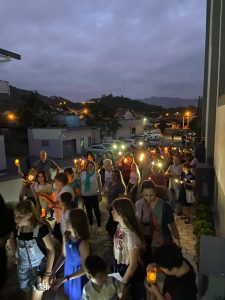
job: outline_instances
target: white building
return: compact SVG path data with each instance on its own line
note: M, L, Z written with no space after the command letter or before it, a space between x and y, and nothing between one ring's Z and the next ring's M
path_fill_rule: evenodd
M29 153L30 156L39 156L39 152L43 149L47 151L48 155L53 158L63 158L72 157L83 153L87 151L88 147L94 144L100 143L99 128L83 127L78 127L76 128L36 128L28 129L28 133Z
M217 233L224 237L225 237L225 161L224 157L225 145L225 0L208 0L207 5L206 43L205 68L205 76L204 85L202 134L205 138L206 154L206 159L208 163L214 167L215 175L214 205Z
M6 160L5 149L4 136L2 135L0 135L0 170L2 170L6 169Z
M139 134L143 132L146 125L143 119L135 119L129 120L123 119L125 120L119 120L119 122L121 125L121 126L117 131L116 135L116 139L121 138L129 138L134 134Z

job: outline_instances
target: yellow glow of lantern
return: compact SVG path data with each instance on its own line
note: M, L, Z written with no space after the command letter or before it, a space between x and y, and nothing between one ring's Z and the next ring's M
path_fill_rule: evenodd
M78 163L78 159L74 159L74 164L77 164Z
M15 159L15 165L19 165L20 163L19 159Z
M141 161L145 160L144 159L144 153L141 153L139 159Z
M158 164L159 169L160 168L162 167L162 163L160 161Z
M176 181L174 182L179 183L179 180L177 179L174 180Z
M121 156L122 154L122 152L118 152L118 155Z
M34 179L34 176L33 175L30 175L29 174L28 179L31 183Z
M157 276L157 272L156 268L155 268L151 269L151 270L147 272L147 278L148 282L153 284L156 283Z

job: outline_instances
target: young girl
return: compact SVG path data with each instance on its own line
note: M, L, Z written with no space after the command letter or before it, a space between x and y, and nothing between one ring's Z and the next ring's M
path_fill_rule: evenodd
M122 277L122 283L127 285L125 294L129 289L132 296L132 299L139 300L145 299L145 291L143 283L144 281L145 273L140 264L139 265L140 252L142 245L143 237L140 231L139 226L135 214L134 206L130 200L126 198L119 198L114 201L112 207L112 213L114 221L118 222L117 228L115 233L113 242L114 244L113 251L114 249L114 263L113 267L115 272L119 272Z
M45 217L48 211L48 203L46 199L40 195L40 197L39 194L39 193L43 193L49 195L49 196L51 195L53 190L52 188L52 184L51 184L47 182L47 178L44 172L40 171L42 172L38 172L37 177L37 181L32 185L34 189L34 190L37 194L37 197L39 197L41 208L41 217Z
M16 257L17 263L18 276L20 288L26 292L27 299L36 300L41 300L43 293L43 291L38 290L34 274L42 276L41 283L46 290L49 289L49 278L51 274L52 266L54 261L55 253L54 246L47 226L39 221L33 203L29 200L24 200L16 206L14 211L15 221L17 226L16 230L12 235L11 242L12 240L12 249Z
M137 198L137 194L138 186L140 182L140 174L139 169L136 163L134 161L131 166L131 170L130 177L128 185L128 189L129 197L132 201L134 203L136 202Z
M82 290L84 285L87 281L84 268L84 263L87 257L90 253L90 246L87 240L89 237L89 231L87 218L85 212L81 209L72 209L69 214L69 217L66 223L67 227L67 232L64 234L63 239L62 251L61 256L58 260L54 268L53 273L54 275L60 268L64 263L64 277L57 279L54 285L55 290L64 282L64 290L66 295L68 296L69 300L81 300Z

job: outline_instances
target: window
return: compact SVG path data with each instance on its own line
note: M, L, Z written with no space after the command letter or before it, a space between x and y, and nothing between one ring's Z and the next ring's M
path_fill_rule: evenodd
M50 143L50 141L48 140L42 140L42 147L49 147Z
M131 128L131 134L136 134L136 127L132 127L134 128Z

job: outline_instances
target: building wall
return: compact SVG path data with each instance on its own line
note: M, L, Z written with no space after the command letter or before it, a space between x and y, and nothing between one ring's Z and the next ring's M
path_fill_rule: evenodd
M206 69L204 90L207 91L205 100L207 104L206 109L206 128L205 132L206 140L206 154L209 162L212 154L213 158L213 163L215 171L215 178L216 184L214 204L216 220L217 230L220 235L225 237L225 160L224 156L225 148L225 75L225 2L222 0L208 0L207 6L209 10L207 14L207 25L209 28L208 33L209 35L206 40L208 42L206 46L206 51L208 59Z
M6 169L6 160L5 149L4 136L2 135L0 135L0 170L2 170Z
M116 136L117 140L119 138L130 138L130 137L132 134L132 128L136 128L136 134L140 134L144 129L144 123L142 119L137 119L139 120L119 120L119 122L121 125L121 126L118 130Z
M28 129L29 154L31 156L35 156L35 157L39 156L39 152L43 149L47 151L49 156L49 157L56 158L63 158L62 137L62 130L60 129L50 129L43 128L39 129Z
M39 156L40 150L45 149L48 153L49 157L56 158L63 158L63 141L76 140L76 151L78 155L82 153L82 150L86 151L89 147L88 142L88 138L91 138L92 143L100 143L99 131L98 129L88 128L84 128L80 128L72 129L52 128L28 129L29 151L30 156ZM84 141L83 148L82 147L82 141Z

